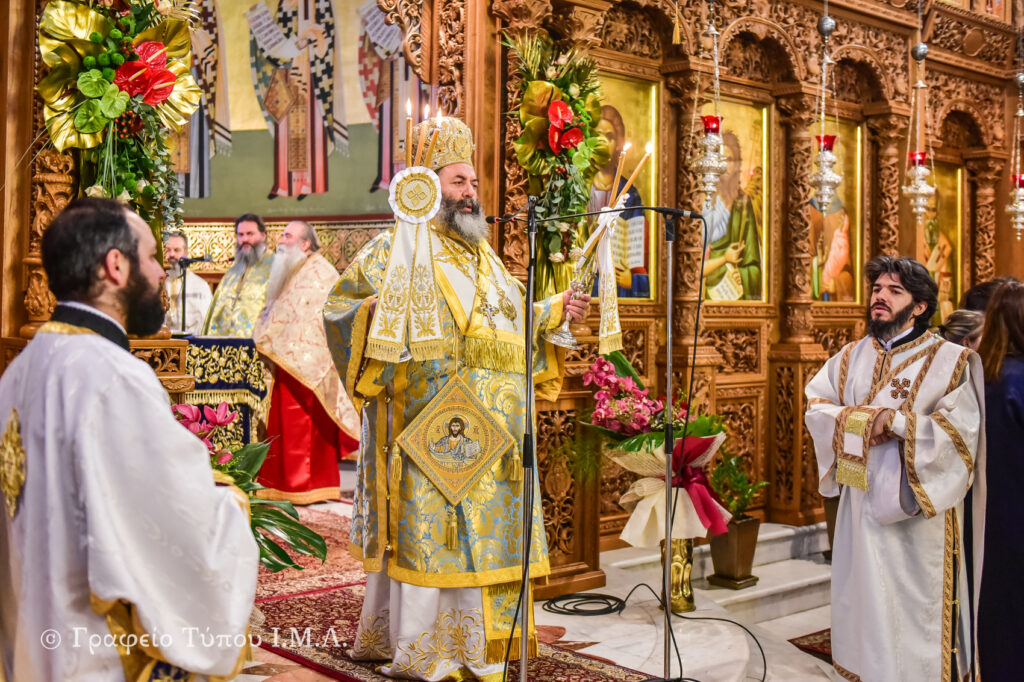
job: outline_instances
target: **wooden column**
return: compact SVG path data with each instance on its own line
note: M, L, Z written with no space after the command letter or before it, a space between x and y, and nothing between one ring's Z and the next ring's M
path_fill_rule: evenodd
M768 520L782 523L801 524L818 521L823 517L813 445L803 423L805 409L804 386L827 358L827 354L813 336L812 296L811 287L810 198L812 194L810 179L815 167L813 162L815 151L811 127L815 120L815 94L801 85L778 96L777 104L786 134L784 196L784 253L780 255L785 271L783 289L781 342L773 345L768 355L771 365L770 390L772 405L770 423L775 427L775 438L769 441L769 465Z
M869 258L879 255L887 255L895 257L900 255L899 234L901 189L906 149L906 136L909 119L909 106L900 102L900 106L887 104L880 106L870 105L865 108L867 125L875 148L874 163L876 181L873 196L874 224L870 227L872 252L865 255Z
M1003 183L1005 166L1007 161L1006 154L1000 150L983 150L964 153L968 178L973 190L974 215L973 228L973 239L970 244L971 252L968 284L972 285L992 279L996 276L996 246L997 208L1001 211L1002 207L997 206L1000 200L1005 204L1010 202L1008 196L999 196L999 190ZM968 238L969 227L965 226L965 238Z
M673 308L673 375L674 391L681 393L688 392L691 369L694 375L694 388L689 403L697 410L715 412L716 376L724 361L723 357L703 336L703 323L699 330L697 317L700 286L700 265L704 249L703 232L699 229L678 229L674 252L670 260L674 278L674 291L669 292L669 303ZM667 87L671 109L675 114L675 124L678 165L676 181L678 201L683 205L697 205L703 196L693 172L687 167L689 146L692 142L691 131L695 101L694 95L699 80L697 71L689 70L667 74ZM696 104L698 111L704 102L699 100Z

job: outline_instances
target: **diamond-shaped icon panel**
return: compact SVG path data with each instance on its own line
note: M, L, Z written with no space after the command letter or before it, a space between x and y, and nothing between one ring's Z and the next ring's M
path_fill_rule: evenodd
M494 464L514 443L513 437L491 414L487 407L473 394L461 378L453 377L400 435L396 442L423 471L451 504L457 504Z

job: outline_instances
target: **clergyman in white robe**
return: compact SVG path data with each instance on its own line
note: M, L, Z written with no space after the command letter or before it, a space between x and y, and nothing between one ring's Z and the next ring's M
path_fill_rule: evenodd
M192 673L221 676L237 675L247 651L247 626L254 600L259 554L249 526L247 503L236 489L215 486L206 446L173 418L167 394L148 364L130 355L124 329L113 318L80 303L63 303L0 377L0 459L3 483L0 508L0 677L9 682L136 680L162 675L172 667Z
M213 298L213 294L209 284L199 275L186 269L183 278L179 270L173 269L168 272L164 285L167 292L170 305L167 311L165 323L171 333L200 334ZM183 309L185 320L184 330L182 326Z
M962 565L963 501L975 475L982 476L984 402L983 375L978 355L925 331L915 336L913 332L889 350L872 335L850 344L831 358L805 388L808 404L805 421L814 443L822 496L840 498L833 549L831 599L833 660L836 671L845 679L884 682L907 680L961 680L967 673L971 654L966 572ZM869 446L870 428L876 413L891 407L889 430L895 437L879 445Z

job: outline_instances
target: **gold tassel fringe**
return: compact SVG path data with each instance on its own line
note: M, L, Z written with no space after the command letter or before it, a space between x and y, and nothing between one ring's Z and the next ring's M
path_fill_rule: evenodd
M525 351L521 345L467 336L464 345L466 356L466 364L470 366L512 373L525 374Z
M391 445L389 472L389 481L392 492L397 490L401 487L402 471L402 461L400 448L396 442Z
M508 465L507 478L509 481L516 482L520 482L523 480L522 459L520 451L518 446L513 446L513 453Z
M364 356L390 363L398 363L403 348L401 344L395 344L376 341L368 341L364 352Z
M410 352L414 360L422 362L423 361L434 360L443 358L446 354L447 348L443 339L435 339L437 340L410 342Z
M623 350L622 332L616 332L607 336L599 338L599 355L606 355L615 351L619 351Z
M458 539L457 514L454 507L449 507L448 512L445 530L445 534L446 548L453 551L458 549Z

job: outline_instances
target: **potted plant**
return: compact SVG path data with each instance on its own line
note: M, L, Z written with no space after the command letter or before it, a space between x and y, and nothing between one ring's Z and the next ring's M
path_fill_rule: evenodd
M751 483L740 457L730 457L723 450L723 460L711 471L710 484L732 516L726 533L712 536L710 541L712 560L715 572L707 579L712 584L737 590L757 584L758 578L752 574L753 559L757 542L760 519L744 514L758 492L768 484L767 480Z

